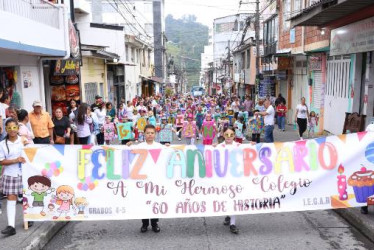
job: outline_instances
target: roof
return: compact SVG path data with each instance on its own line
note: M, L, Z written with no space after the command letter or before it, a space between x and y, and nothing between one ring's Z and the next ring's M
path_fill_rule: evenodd
M342 19L347 16L353 13L357 13L361 10L370 7L368 6L374 7L374 0L320 0L314 3L310 6L304 9L298 14L290 18L292 27L297 26L323 26L328 24L336 20Z
M288 20L292 20L297 18L302 15L310 12L314 9L321 5L330 3L335 1L337 0L320 0L318 1L313 3L308 7L303 9L299 14L293 16Z

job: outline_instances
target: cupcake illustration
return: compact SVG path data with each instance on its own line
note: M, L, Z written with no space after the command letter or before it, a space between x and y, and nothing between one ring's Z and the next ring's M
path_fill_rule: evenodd
M356 200L359 203L366 203L368 197L374 194L374 171L370 170L368 170L363 166L360 170L360 171L355 172L349 177L348 184L349 185L353 187Z

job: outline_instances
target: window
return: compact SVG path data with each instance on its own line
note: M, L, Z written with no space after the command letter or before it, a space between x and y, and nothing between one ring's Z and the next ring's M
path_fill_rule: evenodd
M95 95L99 94L98 90L98 86L97 82L87 82L89 83L84 83L85 88L84 86L86 101L88 103L94 103L95 101Z
M299 14L301 10L301 0L293 0L293 7L292 16Z
M238 31L239 29L239 25L237 20L235 20L234 25L233 31L234 29L234 31Z
M250 58L251 60L250 52L251 52L249 48L246 52L247 56L246 57L247 69L250 68Z
M267 45L267 39L268 25L267 23L264 23L263 35L264 43L263 41L264 45Z
M245 52L242 52L241 55L242 62L241 65L241 69L244 70L245 68Z
M142 52L143 56L142 66L145 66L146 59L145 58L145 51L143 48Z
M134 53L134 48L131 48L131 62L134 62L135 52Z
M126 61L129 61L129 49L128 45L125 45Z
M244 28L244 21L240 21L240 30L243 30Z
M279 32L278 27L279 23L278 18L278 16L276 16L274 22L275 22L274 27L275 25L274 31L275 35L274 36L274 41L277 42L278 40L279 33L277 32Z
M286 21L290 18L291 10L291 0L284 0L283 3L283 10L282 21L283 31L289 30L290 26L290 21Z

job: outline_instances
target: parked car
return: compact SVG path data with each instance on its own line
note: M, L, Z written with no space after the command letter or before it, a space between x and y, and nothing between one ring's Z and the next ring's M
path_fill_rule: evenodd
M205 91L203 87L199 86L193 86L191 90L191 94L195 97L204 95L205 93Z

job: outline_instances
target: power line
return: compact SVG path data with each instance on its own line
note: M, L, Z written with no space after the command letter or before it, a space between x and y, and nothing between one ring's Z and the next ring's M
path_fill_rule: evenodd
M135 16L129 8L128 10L128 6L121 0L119 0L125 8L127 11L133 18L139 26L145 33L145 35L149 38L151 38L148 34L147 32L138 21L135 17Z
M116 0L112 0L115 2L108 1L108 2L113 8L113 9L117 11L127 23L126 23L127 25L133 33L139 37L141 36L141 32L129 21L128 20L122 12L117 3ZM140 40L144 43L147 44L147 42Z

